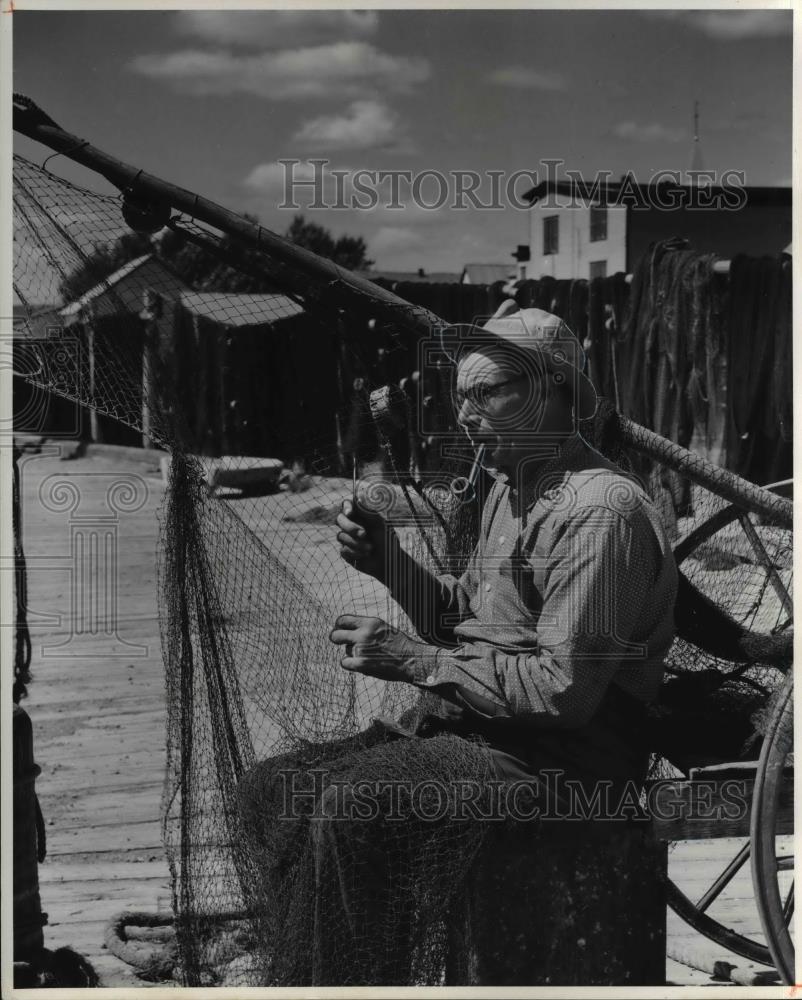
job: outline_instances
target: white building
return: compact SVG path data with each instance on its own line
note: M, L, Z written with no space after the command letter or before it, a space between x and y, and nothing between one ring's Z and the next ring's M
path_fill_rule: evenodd
M522 278L590 279L620 272L630 273L652 243L674 237L686 238L695 251L715 253L726 259L742 253L753 256L780 254L791 239L791 188L754 187L735 188L699 187L677 184L646 185L623 181L594 187L567 181L542 182L525 195L532 206L530 218L530 244L514 252Z

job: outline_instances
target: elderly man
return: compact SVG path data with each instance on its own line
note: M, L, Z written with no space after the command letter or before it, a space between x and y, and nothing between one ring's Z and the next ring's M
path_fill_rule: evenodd
M462 731L480 733L489 744L498 777L515 779L552 769L583 783L643 781L649 754L642 737L645 705L657 695L663 672L663 659L672 640L677 574L669 543L656 510L641 486L588 445L578 433L578 421L594 414L596 393L582 371L582 350L560 319L535 308L517 311L508 303L476 334L462 339L456 386L458 420L496 481L484 505L479 543L462 577L429 575L401 550L381 518L346 505L338 518L340 553L351 564L386 584L428 642L396 632L378 618L340 616L330 638L344 647L343 668L432 690L448 704Z
M454 789L449 802L464 802L460 782L487 788L531 787L541 816L551 803L541 798L543 773L569 779L591 794L599 781L621 788L644 778L649 757L642 733L645 708L660 686L663 657L672 639L676 570L659 517L642 488L590 447L577 432L578 420L594 413L596 393L582 373L582 350L560 320L539 310L513 311L514 303L456 344L458 420L496 481L483 506L480 540L462 576L432 575L406 554L382 517L345 502L336 534L345 560L384 583L413 620L418 635L408 637L377 618L341 615L330 636L343 650L343 669L416 686L437 709L401 726L374 723L364 734L264 762L249 775L242 788L245 835L265 847L261 876L254 885L268 902L272 978L282 985L399 985L440 981L444 951L441 932L468 867L492 823L432 821L415 795L432 777ZM269 810L268 801L286 807L287 773L291 783L300 776L302 810Z

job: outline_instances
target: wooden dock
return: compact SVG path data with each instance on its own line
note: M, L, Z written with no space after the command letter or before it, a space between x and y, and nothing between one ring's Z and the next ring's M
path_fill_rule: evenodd
M103 944L107 922L123 910L170 911L170 881L160 829L160 803L165 765L165 693L158 625L155 574L157 510L165 490L156 467L98 449L86 457L62 462L58 446L45 445L41 453L22 456L24 543L28 562L33 681L23 706L33 721L35 757L43 772L36 783L47 830L47 858L39 870L43 909L50 915L44 941L50 949L69 944L92 962L106 986L145 985L128 965L108 953ZM680 844L671 852L670 875L687 891L706 886L733 855L735 846L721 840ZM96 535L116 538L117 567L102 559L94 563L102 588L76 570L76 537L93 525ZM758 922L746 871L735 895L726 902L727 915L742 931L756 932ZM690 955L717 950L669 913L669 952ZM677 962L668 961L668 980L675 984L714 985L722 982ZM114 483L125 481L130 499L116 497L117 511L109 509ZM109 629L108 587L117 594L116 627ZM330 526L308 526L318 545ZM720 958L743 970L746 962L722 952Z
M33 683L23 705L33 722L35 758L42 769L37 788L47 832L47 858L39 869L42 906L49 916L44 939L48 948L70 945L91 960L105 985L143 985L131 968L103 948L107 921L124 909L170 910L170 886L160 827L159 810L165 765L165 690L158 631L155 582L156 510L164 491L156 470L137 463L99 457L62 461L45 447L42 454L26 455L20 460L23 490L24 545L28 568ZM116 577L118 604L116 635L112 640L103 623L99 631L76 634L76 627L86 626L87 611L72 606L74 592L82 583L75 578L72 537L80 516L97 531L113 514L106 499L116 480L142 491L143 504L137 511L116 513L118 563ZM52 496L66 479L81 493L78 509L53 511Z

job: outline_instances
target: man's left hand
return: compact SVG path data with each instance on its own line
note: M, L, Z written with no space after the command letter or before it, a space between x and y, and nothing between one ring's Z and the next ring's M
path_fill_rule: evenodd
M331 642L345 647L345 654L341 661L342 668L389 681L402 681L413 683L426 675L434 660L436 648L416 640L395 629L379 618L345 614L338 617L330 636Z

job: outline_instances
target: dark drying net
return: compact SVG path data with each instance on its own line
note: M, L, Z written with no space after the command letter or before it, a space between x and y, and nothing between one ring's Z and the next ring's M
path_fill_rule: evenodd
M96 195L15 156L14 168L15 406L18 427L48 433L72 419L96 440L157 446L170 454L169 482L160 518L159 599L168 706L164 833L171 871L184 985L439 984L446 974L450 905L482 843L481 823L424 823L405 791L371 823L320 824L314 810L336 808L340 791L360 780L435 795L427 781L452 790L463 780L483 788L491 771L485 744L438 730L439 699L340 669L340 651L327 640L335 617L344 612L375 614L408 633L413 626L385 589L339 559L332 525L343 500L353 496L355 469L360 503L386 512L404 547L429 568L458 574L476 539L485 480L468 485L472 457L453 429L450 368L408 319L416 310L400 308L397 322L330 282L316 279L177 212L155 236L132 232L124 220L122 197ZM663 722L699 707L717 719L716 698L748 731L728 734L740 753L789 659L791 548L789 529L743 511L693 482L691 508L679 522L660 488L659 464L623 443L609 407L585 431L601 448L645 477L679 544L688 585L686 635L671 650ZM688 748L665 724L660 751L683 766L691 755L732 754L732 745ZM320 837L339 837L339 869L320 861ZM363 892L343 923L342 889L358 882ZM427 725L430 739L408 741L395 726L410 732ZM708 649L716 624L723 639ZM144 209L134 223L149 228Z

